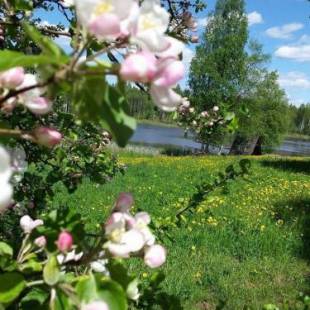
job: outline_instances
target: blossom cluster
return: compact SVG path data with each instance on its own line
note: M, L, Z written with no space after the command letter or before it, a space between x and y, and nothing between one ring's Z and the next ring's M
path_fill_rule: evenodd
M110 42L118 40L129 43L130 50L136 50L132 53L129 53L121 65L120 76L123 80L150 84L150 92L154 102L157 106L166 111L173 111L184 100L172 89L184 76L185 72L183 63L179 59L179 55L181 55L184 48L184 44L178 40L166 34L169 25L170 15L161 5L159 0L146 0L139 6L139 1L133 0L129 0L125 1L121 0L76 0L72 2L75 5L79 22L87 29L89 33L101 41L106 41Z
M196 111L196 109L190 105L189 101L186 100L178 107L179 125L185 126L194 130L197 134L201 134L201 133L210 131L214 128L217 123L221 125L225 123L222 117L219 113L221 109L217 106L215 106L209 110L205 110L201 112Z
M36 115L43 115L49 113L52 108L52 103L48 98L44 96L45 91L44 87L38 87L39 83L38 78L32 74L25 74L23 67L16 67L0 73L0 96L4 97L11 92L16 92L16 96L12 96L7 100L5 101L1 107L2 111L6 113L11 113L19 103ZM29 138L40 144L48 147L52 147L58 144L61 140L62 136L58 131L51 128L41 127L37 127L29 136Z
M105 247L113 256L118 257L125 258L131 255L144 255L144 260L146 265L152 268L160 267L166 261L166 250L161 245L155 244L156 237L152 233L148 225L150 224L151 219L148 213L144 212L138 212L135 216L131 215L129 211L133 204L133 199L131 195L126 193L122 193L117 200L115 207L111 216L108 220L105 226L105 230L108 240L105 245Z

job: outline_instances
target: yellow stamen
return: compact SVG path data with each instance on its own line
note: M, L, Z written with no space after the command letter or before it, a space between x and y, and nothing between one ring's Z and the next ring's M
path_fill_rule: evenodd
M94 13L97 16L107 13L109 13L113 10L113 6L112 4L108 2L105 2L100 4L95 8Z

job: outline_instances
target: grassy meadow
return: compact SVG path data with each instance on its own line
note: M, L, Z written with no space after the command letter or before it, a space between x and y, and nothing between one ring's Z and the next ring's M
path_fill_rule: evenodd
M282 310L286 303L294 309L300 292L310 293L310 271L309 267L310 253L310 158L284 158L272 156L250 158L252 164L251 173L245 180L241 178L232 182L224 189L218 189L207 197L181 227L171 229L171 241L165 241L168 252L168 261L163 269L167 275L164 286L166 292L179 298L184 309L215 309L221 302L225 309L261 309L267 303L277 304ZM55 204L65 203L81 212L86 218L90 231L102 224L119 192L125 191L132 192L136 201L134 208L148 211L156 221L163 221L185 206L195 190L195 186L205 180L211 180L228 165L240 161L239 157L180 157L154 156L120 153L120 160L126 167L126 172L117 176L107 184L96 186L87 181L70 197L59 191ZM147 279L152 271L142 266L139 270L141 277Z

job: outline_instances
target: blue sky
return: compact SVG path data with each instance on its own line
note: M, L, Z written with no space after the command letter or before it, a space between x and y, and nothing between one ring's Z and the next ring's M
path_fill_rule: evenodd
M310 3L306 0L246 0L246 10L248 15L249 23L250 36L263 44L265 52L269 53L272 57L269 67L270 70L277 70L279 73L279 84L284 88L291 103L298 106L302 103L310 102ZM200 34L202 33L207 15L214 7L216 0L209 0L207 10L199 14L198 19L200 26ZM194 47L191 46L186 53L188 62L194 54Z
M246 0L246 9L249 21L250 36L263 44L265 52L269 53L272 57L269 67L270 70L277 70L279 73L279 83L284 88L291 103L297 105L310 101L310 3L306 0ZM198 15L199 29L200 36L204 29L207 15L214 7L216 0L207 0L207 9ZM52 13L39 12L39 16L50 23L57 23L60 17ZM184 58L188 69L191 60L195 52L195 46L192 45L186 48ZM58 43L67 49L68 47L68 42L66 38L59 38ZM186 86L187 81L185 78L181 86Z

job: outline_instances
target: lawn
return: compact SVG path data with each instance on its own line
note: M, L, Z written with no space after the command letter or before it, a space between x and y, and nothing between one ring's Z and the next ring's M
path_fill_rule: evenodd
M251 174L245 179L241 178L231 183L224 189L217 189L200 204L194 214L187 217L187 222L180 228L171 228L172 242L165 241L168 252L168 261L163 269L167 276L164 284L166 292L179 298L185 309L215 309L217 304L224 303L224 309L261 309L265 303L275 303L282 309L285 302L293 306L301 291L310 294L309 268L310 250L310 218L309 214L310 202L310 159L270 157L251 158ZM92 230L102 224L119 192L125 191L132 192L136 201L135 208L147 211L152 215L155 221L162 221L184 207L195 190L195 186L205 180L210 180L231 163L237 163L240 158L234 157L185 157L149 156L121 153L120 160L127 168L125 174L116 176L112 181L104 185L96 186L87 181L71 196L60 192L55 202L56 205L65 204L78 209L87 220L88 228ZM139 272L142 278L149 277L151 270L139 268Z

